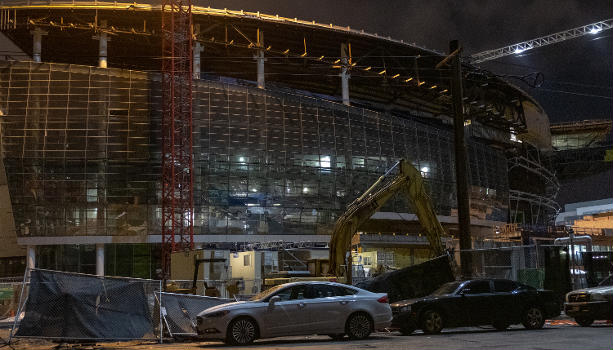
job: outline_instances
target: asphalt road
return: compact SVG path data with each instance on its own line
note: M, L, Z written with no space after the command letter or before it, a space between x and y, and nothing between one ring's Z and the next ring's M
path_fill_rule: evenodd
M69 349L127 349L140 350L171 349L208 350L225 349L238 350L242 349L293 350L299 349L312 350L346 350L361 349L404 350L415 349L424 350L484 349L543 350L613 350L613 326L601 323L587 328L580 327L571 323L561 324L548 324L542 330L526 330L520 326L512 326L508 331L498 331L486 328L463 328L444 330L442 334L431 336L417 332L413 336L404 337L395 332L389 333L376 333L366 340L354 341L347 339L340 341L334 341L325 336L293 337L258 340L252 346L236 347L227 346L220 342L169 342L161 344L150 342L132 342L91 344L83 346L65 345ZM17 349L46 350L56 347L57 343L23 340L12 345Z

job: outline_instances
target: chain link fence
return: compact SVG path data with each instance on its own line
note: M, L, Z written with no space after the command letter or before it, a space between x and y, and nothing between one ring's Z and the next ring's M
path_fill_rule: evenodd
M497 278L513 280L540 289L551 289L561 299L565 293L573 289L568 250L564 247L543 245L517 246L498 248L455 251L454 258L459 267L461 255L469 258L472 268L470 278Z
M19 312L19 300L22 299L23 277L16 277L14 278L6 278L0 279L0 328L12 327Z
M23 312L23 319L11 329L10 338L38 338L65 341L107 341L130 340L154 340L161 339L162 331L160 320L160 310L156 295L162 289L161 281L128 278L106 277L38 269L27 270L22 288L23 292L18 302L17 313Z
M172 292L182 291L181 294L183 294L187 291L196 295L219 298L244 300L262 291L264 287L264 279L258 279L232 278L224 280L213 280L209 279L203 280L197 280L195 291L193 289L193 280L168 280L167 283L170 287L165 291Z
M196 322L196 316L202 311L211 307L235 301L234 299L228 299L195 295L160 292L157 297L162 307L162 317L166 328L171 337L185 337L198 336L195 330Z

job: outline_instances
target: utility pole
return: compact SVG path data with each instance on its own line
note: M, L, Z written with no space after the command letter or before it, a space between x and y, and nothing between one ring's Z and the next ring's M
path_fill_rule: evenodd
M449 47L452 68L451 77L451 90L454 119L454 140L456 183L460 248L460 260L462 277L467 278L471 277L472 271L472 264L470 252L465 251L472 248L470 226L470 211L468 189L468 176L466 149L464 130L464 118L461 65L461 48L457 40L451 40Z

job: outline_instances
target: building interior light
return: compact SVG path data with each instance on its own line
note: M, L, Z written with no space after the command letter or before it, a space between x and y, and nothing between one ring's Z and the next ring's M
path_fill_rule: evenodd
M425 166L421 168L421 172L428 173L430 169L428 168L430 167Z
M310 190L306 187L303 188L303 193L308 193L309 191Z
M239 157L239 162L244 162L245 160L245 158L243 157Z

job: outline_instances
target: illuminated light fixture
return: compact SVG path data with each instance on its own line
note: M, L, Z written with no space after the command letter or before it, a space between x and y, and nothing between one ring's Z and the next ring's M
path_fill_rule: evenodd
M334 64L337 64L342 60L338 59L334 61Z
M257 192L257 190L258 189L254 188L253 187L252 192Z
M407 82L407 83L414 79L413 77L410 77L404 81Z
M324 55L320 56L319 58L320 62L322 59L323 61Z
M428 168L430 167L425 166L421 168L421 171L425 173L428 173L430 169Z
M259 204L255 203L247 203L247 206L250 207L259 206Z
M265 49L268 51L270 51L272 47L273 46L269 46Z
M392 76L392 79L394 79L400 76L400 74L394 74L396 75Z
M306 187L303 188L303 193L308 193L309 191L310 190Z
M364 67L364 71L369 71L373 68L370 66L365 68Z
M275 203L274 202L273 206L277 207L282 205L279 203Z
M514 52L516 54L520 54L524 52L526 50L524 49L516 48Z
M471 119L468 119L464 121L464 126L468 126L472 124L472 123Z
M239 162L244 162L245 160L245 158L243 157L239 157Z
M283 54L287 55L288 54L290 50L288 49L284 51Z
M421 85L425 84L425 81L422 81L418 83L418 86L423 86Z
M448 89L445 89L441 91L441 93L445 93L448 92Z
M352 68L353 67L357 65L357 62L353 62L355 63L351 63Z
M381 75L387 72L386 71L385 69L380 72L377 74Z
M232 45L234 42L234 40L231 40L228 44L228 45Z
M333 65L332 68L339 69L343 67L339 65Z
M304 52L304 53L299 56L301 57L305 57L307 54L307 52Z
M434 89L437 88L437 85L434 85L430 87L430 89Z
M589 33L595 35L593 34L597 34L603 30L601 28L593 27L595 28L591 29Z

